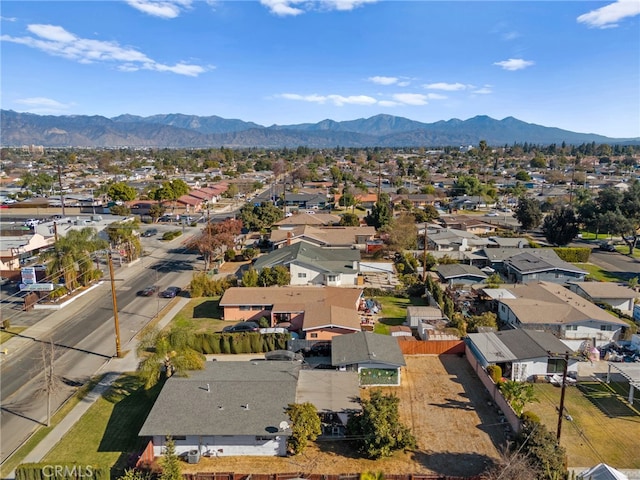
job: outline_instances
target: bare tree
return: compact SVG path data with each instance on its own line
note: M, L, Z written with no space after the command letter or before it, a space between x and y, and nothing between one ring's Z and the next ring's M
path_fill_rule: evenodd
M519 450L515 451L505 450L501 455L500 460L481 476L482 480L537 480L538 476L537 472L531 465L526 454L523 453Z

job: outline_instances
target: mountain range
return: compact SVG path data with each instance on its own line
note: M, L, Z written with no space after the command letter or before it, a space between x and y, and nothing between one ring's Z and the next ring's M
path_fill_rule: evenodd
M226 119L216 116L201 116L178 114L163 114L144 117L126 114L113 117L76 115L58 116L21 113L10 110L0 110L0 142L2 146L42 145L46 147L72 147L105 148L125 147L140 148L253 148L294 148L301 146L313 148L354 147L429 147L467 145L477 145L481 139L494 146L525 142L543 145L563 142L576 145L584 143L640 144L640 138L612 138L590 133L580 133L528 123L512 117L497 120L487 116L478 116L465 120L454 119L432 123L424 123L401 117L381 114L369 118L338 122L329 119L316 123L265 126L236 119Z

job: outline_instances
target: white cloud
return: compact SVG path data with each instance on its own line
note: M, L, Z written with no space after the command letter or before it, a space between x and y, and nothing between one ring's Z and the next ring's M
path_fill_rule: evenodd
M27 27L28 31L35 36L14 37L6 35L0 36L0 40L20 44L43 51L51 55L58 56L85 64L101 62L116 63L119 70L126 71L148 70L155 71L164 71L189 76L197 76L207 70L203 66L187 64L181 62L175 65L166 65L155 61L143 53L132 48L122 47L115 42L102 41L77 37L63 28L55 25L32 24Z
M28 98L18 99L13 102L24 107L27 112L39 114L44 114L65 113L66 110L73 106L73 104L65 104L49 98L43 97L32 97Z
M640 14L640 1L636 0L619 0L615 2L577 17L577 22L585 24L590 27L603 28L610 28L617 27L619 21L625 18L635 16Z
M379 0L321 0L317 1L299 0L260 0L261 4L269 9L271 13L280 16L296 16L312 10L325 10L350 11L365 4L377 2Z
M158 17L169 19L178 17L183 10L190 8L192 0L125 0L132 7L146 14Z
M287 99L321 104L332 103L337 106L343 106L347 104L366 105L373 105L377 103L376 99L372 97L364 95L346 96L333 94L329 95L320 95L316 94L308 95L302 95L290 93L285 93L276 96Z
M378 105L382 107L394 107L399 106L402 104L400 103L388 100L382 100L378 102Z
M433 93L429 93L425 96L430 100L443 100L448 98L447 96L440 94Z
M494 62L494 65L500 66L502 68L509 71L515 71L527 68L528 67L534 65L535 62L521 59L509 59L507 60L498 62Z
M423 94L407 93L400 93L392 95L392 99L403 104L410 105L425 105L428 103L427 96Z
M401 87L405 87L410 85L410 81L400 81L396 84Z
M373 77L369 77L368 80L374 83L381 85L392 85L397 83L399 79L396 77L379 76L375 76Z
M509 31L511 32L506 32L502 34L502 39L506 41L510 41L518 38L521 36L518 32L514 31Z
M493 91L490 85L485 85L485 86L475 89L471 92L474 94L489 94L493 93Z
M426 84L422 86L427 89L439 90L448 91L458 91L467 89L470 86L460 83L453 83L439 82L437 83Z
M3 21L13 22L17 21L17 18L15 17L8 17L0 16L0 20Z
M280 16L289 16L287 15L295 16L304 13L304 10L296 8L291 5L299 2L296 0L260 0L261 4L266 7L274 14Z

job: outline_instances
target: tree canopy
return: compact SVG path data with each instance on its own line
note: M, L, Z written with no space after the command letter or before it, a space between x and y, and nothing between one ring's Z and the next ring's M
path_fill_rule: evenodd
M245 227L253 231L259 231L270 227L275 223L284 218L284 213L278 208L270 202L263 202L259 205L255 205L247 204L242 207L240 211L240 217Z
M370 226L374 226L377 230L389 224L392 218L392 206L389 195L385 193L381 193L372 208L370 214L365 217L365 221Z
M288 445L292 452L296 455L302 453L306 448L309 440L315 440L322 433L320 417L315 406L308 402L297 404L289 404L286 411L292 423L291 427L292 435L287 439Z
M578 220L571 206L559 206L546 216L543 221L542 230L545 237L550 243L560 246L564 246L570 243L577 235L579 231L578 224Z
M137 193L136 189L123 182L116 182L109 185L107 189L107 194L112 200L117 201L132 201L137 197Z
M518 220L523 230L530 230L539 226L542 221L543 215L538 201L534 199L526 197L521 197L515 209L514 217Z

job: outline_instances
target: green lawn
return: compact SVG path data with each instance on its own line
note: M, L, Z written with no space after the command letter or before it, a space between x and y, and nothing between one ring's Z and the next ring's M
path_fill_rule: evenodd
M389 297L386 296L382 297L374 297L374 300L378 301L382 307L382 310L379 314L379 320L374 327L374 332L381 334L389 334L389 326L402 325L406 320L406 313L407 307L413 305L422 306L426 305L425 299L415 297L409 298Z
M53 449L42 460L46 463L70 463L107 465L112 467L112 478L121 475L131 455L140 452L144 445L138 434L161 388L160 383L150 391L145 391L139 378L134 374L125 374L119 378L105 394L98 399Z
M219 306L220 296L214 297L205 297L192 299L173 319L169 326L185 327L193 329L195 333L206 332L215 332L219 331L227 324L222 319L223 310Z
M640 469L640 456L628 454L637 448L637 438L640 438L640 410L633 408L626 402L628 384L614 384L610 387L600 382L581 382L578 387L566 387L565 404L566 414L571 415L572 421L563 418L561 438L561 444L567 449L568 466L587 466L603 462L625 469ZM557 431L558 411L561 389L550 384L533 384L539 401L528 405L524 408L535 413L552 433Z
M587 278L596 281L615 282L626 281L626 278L622 277L616 272L610 272L603 269L593 264L589 263L573 263L577 267L588 272Z

